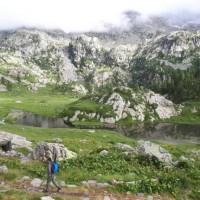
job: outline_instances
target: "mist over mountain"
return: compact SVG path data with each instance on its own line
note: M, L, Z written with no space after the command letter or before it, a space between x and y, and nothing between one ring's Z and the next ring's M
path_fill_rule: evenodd
M91 31L84 29L69 31L65 29L35 26L31 23L27 26L0 31L0 78L1 84L4 89L8 90L17 84L26 88L32 91L36 91L41 88L50 85L67 88L82 94L86 94L90 93L95 95L95 91L100 91L105 89L107 93L113 91L114 87L138 88L144 88L160 94L177 103L190 99L198 99L200 94L199 79L200 33L199 29L198 12L192 12L188 10L184 12L176 9L160 13L156 12L141 12L127 7L119 10L117 21L113 19L108 22L107 18L102 22L103 28L97 29L91 28ZM144 90L141 94L149 96ZM128 110L128 115L133 111ZM168 113L176 113L172 110ZM157 97L161 100L163 97Z
M1 1L0 14L0 30L11 29L15 29L23 26L28 28L35 27L42 29L61 29L67 33L72 32L91 32L89 31L101 32L106 31L110 27L126 29L134 24L143 23L148 21L149 25L152 21L152 18L158 18L163 21L163 18L171 24L182 26L184 24L193 23L197 23L199 18L200 8L198 0L166 0L160 1L154 0L150 1L142 0L138 1L134 0L121 0L117 1L111 0L108 1L104 0L87 0L83 1L77 0L72 1L66 0L59 0L59 2L52 0L49 1L45 0L41 1L37 0L31 0L28 2L24 0L18 0L17 2L13 0Z
M120 200L124 199L137 200L173 200L177 199L194 200L200 200L200 38L200 0L12 0L0 0L0 200L54 200L85 199Z
M108 31L114 32L117 31L133 31L136 29L142 29L149 28L152 30L158 31L164 29L165 31L180 30L198 30L200 25L200 13L194 13L187 11L178 11L171 13L165 13L157 15L145 15L136 11L130 10L126 10L122 15L123 21L124 19L123 24L119 27L111 25L110 24L110 28L108 24L105 25Z

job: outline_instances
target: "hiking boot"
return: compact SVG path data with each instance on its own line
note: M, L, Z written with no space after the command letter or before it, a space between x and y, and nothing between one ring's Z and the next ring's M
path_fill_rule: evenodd
M43 191L44 193L48 193L50 191L48 189L44 189Z

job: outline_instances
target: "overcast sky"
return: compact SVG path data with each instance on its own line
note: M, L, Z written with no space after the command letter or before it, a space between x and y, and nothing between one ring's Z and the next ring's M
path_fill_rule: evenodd
M123 17L122 13L127 10L134 10L146 15L157 15L171 12L174 13L187 13L200 13L200 0L0 0L0 29L17 28L15 27L25 26L47 28L58 28L67 32L76 31L102 30L105 24L109 24L118 25L123 24Z

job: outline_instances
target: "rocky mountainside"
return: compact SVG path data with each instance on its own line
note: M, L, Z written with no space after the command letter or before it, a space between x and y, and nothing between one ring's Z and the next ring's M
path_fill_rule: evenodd
M19 29L11 31L1 31L0 36L0 87L1 91L12 88L13 85L22 85L26 87L30 90L36 90L47 85L68 85L75 92L86 94L88 91L93 93L100 89L110 91L114 87L128 87L133 88L142 86L173 100L179 102L189 99L199 98L200 90L200 83L199 79L200 75L200 31L186 30L168 25L159 18L153 18L141 26L138 22L125 31L114 29L107 33L86 33L66 34L58 30L54 31L49 30L29 29ZM132 25L134 20L129 19Z
M150 60L155 59L156 59L161 62L160 63L173 68L178 69L176 68L184 70L192 66L192 60L195 55L199 56L200 40L200 33L199 31L195 32L183 31L176 31L166 35L162 34L154 39L147 42L144 47L140 49L138 56L141 56L146 55L146 58Z
M157 119L165 119L180 114L181 108L180 106L177 106L172 102L164 97L149 90L133 90L129 88L125 87L117 87L108 92L101 95L95 95L87 96L71 104L62 114L66 123L69 124L78 121L99 121L103 123L112 124L119 122L124 119L132 121L153 121Z
M135 56L130 65L132 71L133 83L136 84L142 85L160 93L165 94L172 99L179 102L190 99L199 98L198 92L199 94L200 57L199 59L200 51L200 32L177 31L171 33L167 35L161 35L153 39L148 41L138 52Z
M194 59L199 57L200 37L200 32L182 31L174 31L165 33L160 31L144 39L132 40L132 35L139 36L139 32L130 31L128 36L125 34L129 32L114 32L119 37L115 37L110 33L102 33L70 34L32 29L17 29L19 30L1 32L0 37L0 74L2 84L19 82L31 89L36 89L47 84L66 83L77 81L83 83L87 83L92 84L98 87L104 86L111 83L126 86L135 81L134 77L131 75L135 73L140 74L136 68L135 60L143 58L149 62L147 68L141 71L146 72L150 64L156 65L159 71L163 68L171 70L187 70L193 66ZM119 39L120 35L126 35L126 39L122 40ZM138 27L136 30L145 31ZM150 76L147 79L155 79ZM156 72L155 76L158 76L158 72ZM144 72L142 76L146 78ZM140 64L144 67L143 63Z
M68 44L66 39L59 38L55 38L49 35L44 32L36 30L32 31L23 29L10 32L3 32L0 37L0 51L1 69L0 71L3 77L3 82L10 82L8 77L19 82L24 85L28 86L29 88L34 90L41 86L43 86L48 83L56 83L56 81L68 82L74 79L73 69L73 65L69 62L62 49ZM72 76L66 76L66 73L70 73Z
M68 83L74 81L85 81L92 76L92 81L98 86L105 80L109 79L113 74L118 73L126 75L127 71L122 71L123 66L125 68L129 67L129 62L136 47L135 45L119 45L116 49L104 47L96 37L91 37L84 35L70 37L69 35L63 36L50 34L39 30L34 30L20 29L12 32L2 32L0 35L0 66L1 82L8 83L6 82L12 83L19 82L27 86L31 89L36 89L49 83L51 84L60 83Z

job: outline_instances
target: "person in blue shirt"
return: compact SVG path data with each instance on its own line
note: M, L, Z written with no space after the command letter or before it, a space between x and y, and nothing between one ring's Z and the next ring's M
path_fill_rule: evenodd
M51 182L52 182L57 189L57 193L58 192L62 189L61 188L58 184L55 179L55 175L53 169L53 162L51 158L48 158L47 161L47 180L46 189L45 187L44 192L49 192L49 186Z

